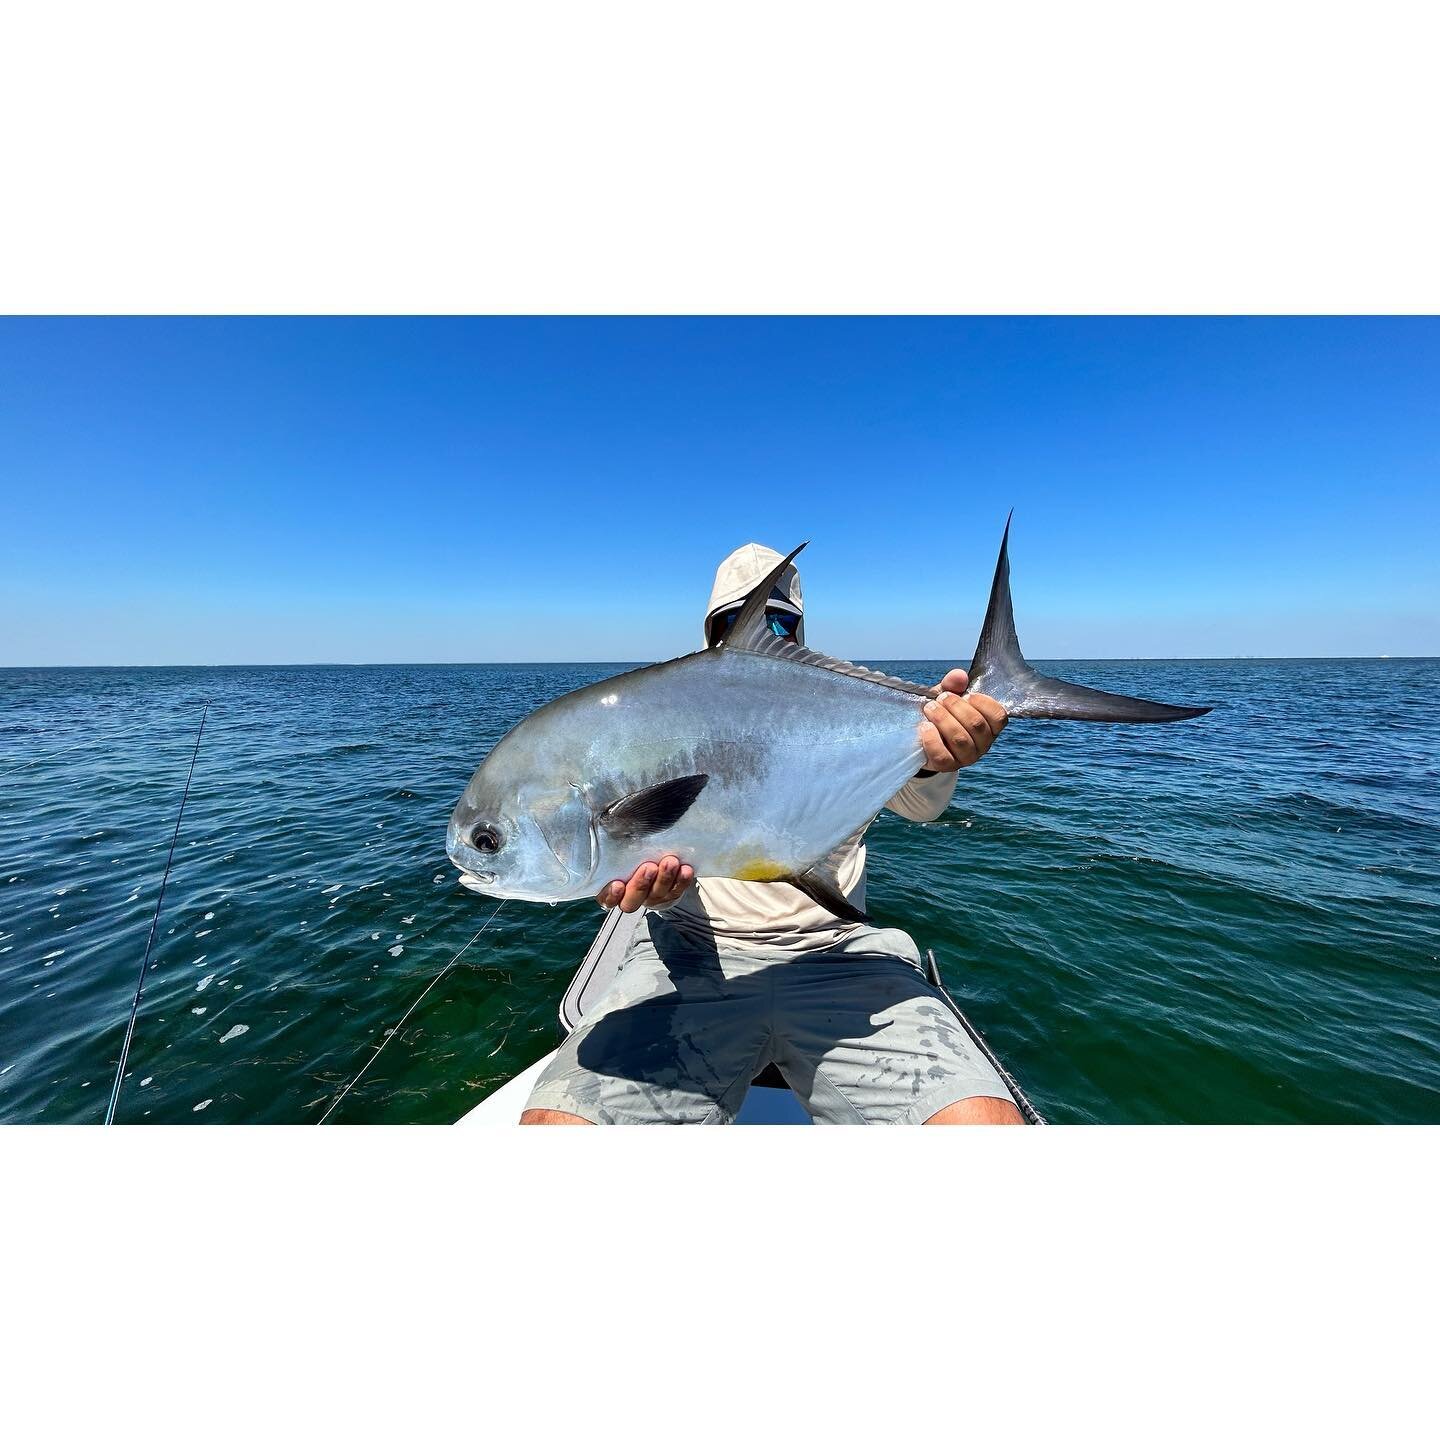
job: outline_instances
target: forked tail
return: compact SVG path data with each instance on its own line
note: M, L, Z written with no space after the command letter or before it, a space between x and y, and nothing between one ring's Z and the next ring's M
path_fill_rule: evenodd
M1011 717L1130 723L1161 723L1193 718L1209 713L1211 707L1177 706L1114 694L1062 681L1037 672L1023 659L1015 629L1009 579L1007 518L988 607L970 671L969 692L985 694L1001 703Z

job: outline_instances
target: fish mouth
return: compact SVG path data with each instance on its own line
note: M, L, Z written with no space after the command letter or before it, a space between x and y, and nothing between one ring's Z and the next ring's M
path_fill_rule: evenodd
M463 838L465 830L452 819L447 837L446 852L448 857L460 872L460 883L473 890L481 890L485 887L493 886L498 877L495 871L485 867L479 854Z
M478 863L479 857L475 852L452 836L451 842L447 845L447 853L451 861L460 872L459 879L461 884L472 890L482 891L495 884L498 877L494 870L487 869Z

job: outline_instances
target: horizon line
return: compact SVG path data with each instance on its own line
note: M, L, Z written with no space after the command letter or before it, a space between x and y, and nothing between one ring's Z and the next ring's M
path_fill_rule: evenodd
M168 662L0 664L0 670L236 669L349 668L459 668L477 666L529 666L630 665L640 667L667 662L654 660L612 659L567 659L563 660L489 660L435 661L425 660ZM1388 654L1354 655L1267 655L1255 654L1199 656L1130 656L1038 657L1029 662L1036 665L1103 663L1217 663L1302 661L1440 660L1440 655ZM865 660L896 666L947 664L954 668L965 668L941 657L861 657Z

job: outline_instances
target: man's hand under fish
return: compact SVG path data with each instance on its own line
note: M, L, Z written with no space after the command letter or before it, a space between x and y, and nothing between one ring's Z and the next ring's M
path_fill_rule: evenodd
M937 698L926 705L919 732L927 771L947 774L972 764L985 755L1007 723L1007 712L999 702L984 694L963 695L970 678L964 669L952 669L935 688ZM601 888L596 898L603 909L619 907L623 913L633 913L641 908L662 909L674 903L694 884L695 870L671 854L652 862L644 862L626 879L614 879Z

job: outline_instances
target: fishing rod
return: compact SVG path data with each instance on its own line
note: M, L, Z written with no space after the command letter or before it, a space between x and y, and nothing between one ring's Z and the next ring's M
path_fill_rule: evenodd
M364 1065L332 1101L316 1123L322 1126L333 1112L368 1070L392 1038L399 1032L426 997L489 927L506 903L503 899L468 942L448 960L411 1004L397 1024L389 1030Z
M210 703L207 699L204 705L187 776L144 952L111 1096L103 1123L108 1126L113 1123L141 999L147 966L157 931L166 885L171 868L175 849Z

